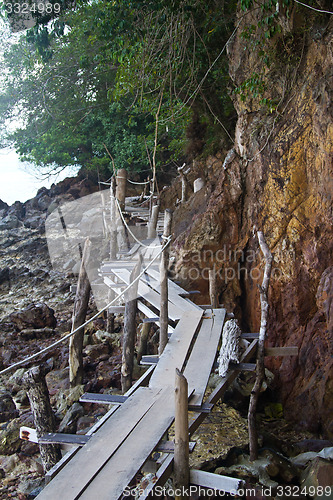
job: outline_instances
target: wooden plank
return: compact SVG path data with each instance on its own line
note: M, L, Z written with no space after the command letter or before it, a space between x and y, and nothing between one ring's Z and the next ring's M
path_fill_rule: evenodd
M165 484L166 480L170 477L173 469L173 464L174 458L172 454L169 454L166 458L156 473L154 477L154 481L149 482L148 486L145 489L140 496L138 500L145 500L153 495L155 488Z
M110 306L108 310L109 313L112 314L120 314L125 312L125 306Z
M174 453L174 441L163 441L157 445L155 449L155 451L159 452L168 453ZM192 453L197 443L195 442L189 442L189 452Z
M38 439L38 442L44 444L54 443L57 444L69 444L75 446L82 446L86 444L92 436L74 434L58 433L46 433Z
M100 500L117 500L122 496L123 492L132 479L144 464L174 420L174 389L166 388L160 392L159 396L142 419L128 436L123 445L116 451L81 495L79 500L90 500L93 498Z
M242 333L241 336L241 338L248 339L258 339L259 337L259 333Z
M229 370L238 371L255 371L256 369L256 364L254 363L237 363L239 364L230 363L229 366Z
M284 347L271 347L265 348L265 356L297 356L298 354L298 347L294 346L288 346Z
M202 319L203 311L199 311L184 312L164 350L163 354L160 359L150 381L149 387L155 388L170 386L174 387L175 369L183 370L185 360L193 338Z
M132 387L123 395L128 397L132 395L139 387L146 386L148 385L150 379L155 367L154 365L148 368L145 372L132 386Z
M88 393L84 393L80 398L80 402L90 403L107 404L121 404L125 402L128 398L126 396L122 395L100 394Z
M140 363L140 364L144 365L147 364L151 365L152 364L157 364L159 360L159 356L157 355L144 355L141 360Z
M145 300L151 304L159 311L160 305L160 295L140 280L138 287L138 293L141 298ZM169 316L172 321L176 321L181 318L182 310L177 307L171 303L169 306ZM117 269L113 272L118 278L123 280L127 285L129 284L130 272L126 269Z
M187 295L188 293L187 291L169 279L168 286L170 291L171 289L175 291L179 295ZM151 267L147 269L146 274L147 274L153 278L159 283L160 281L160 275L159 271Z
M244 486L245 482L242 480L235 478L229 477L200 470L192 469L190 472L190 484L200 486L207 488L225 492L233 495L237 495L238 490Z
M212 369L216 356L225 318L226 311L223 309L214 309L210 315L209 319L203 319L198 335L192 350L191 354L184 371L184 375L188 381L189 391L195 390L191 403L201 406Z
M140 311L148 317L152 318L154 315L154 314L149 307L145 305L142 301L138 300L137 304L139 311ZM168 332L169 334L173 333L174 329L170 324L168 328ZM159 321L155 321L154 323L159 326Z
M85 487L85 485L89 484L98 472L121 445L134 428L149 410L160 394L161 390L154 390L147 388L140 388L117 410L112 419L107 420L97 433L95 433L86 445L78 451L65 468L60 471L56 481L50 482L40 494L40 500L53 500L56 498L66 498L66 500L73 500L77 498ZM93 498L97 498L93 494Z

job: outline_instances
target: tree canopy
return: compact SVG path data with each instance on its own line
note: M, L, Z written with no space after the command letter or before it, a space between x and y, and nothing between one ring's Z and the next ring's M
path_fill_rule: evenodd
M191 0L154 1L150 0L91 0L65 5L61 12L52 18L38 18L37 25L22 34L4 52L3 88L0 95L1 124L20 123L15 131L3 135L3 141L14 146L23 159L33 162L46 171L76 164L90 170L97 168L106 175L115 167L144 173L155 160L160 170L167 170L177 161L181 162L185 155L200 154L203 144L213 136L225 141L231 133L233 108L227 91L228 77L225 44L232 32L236 2ZM217 134L208 133L213 128L219 129Z

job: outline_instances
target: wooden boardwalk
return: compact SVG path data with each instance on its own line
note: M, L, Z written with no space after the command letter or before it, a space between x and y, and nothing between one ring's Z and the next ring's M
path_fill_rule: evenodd
M160 444L174 420L174 385L176 367L183 372L188 381L190 408L196 412L190 427L191 435L205 417L207 411L203 402L208 381L214 364L226 314L225 309L203 309L186 298L187 292L178 285L169 280L169 315L172 334L167 345L155 366L150 367L147 374L125 394L126 397L114 401L110 395L109 403L115 403L101 423L89 431L89 438L82 448L74 448L63 460L57 474L38 496L38 500L70 500L81 499L116 500L122 497L124 492L153 452ZM139 296L138 305L139 310L158 323L158 318L160 303L160 290L158 269L149 269L139 282L138 291ZM118 261L104 263L101 267L101 274L104 281L116 293L120 293L121 287L129 284L131 268L136 262L130 258L125 264ZM171 473L173 456L170 452L156 474L156 485L163 483ZM232 488L237 488L241 481L228 478ZM145 499L152 491L155 486L149 485ZM249 352L244 355L243 361L248 361ZM195 480L197 475L193 472L191 477ZM256 340L251 345L254 352ZM231 374L230 380L237 375ZM210 395L210 401L215 402Z

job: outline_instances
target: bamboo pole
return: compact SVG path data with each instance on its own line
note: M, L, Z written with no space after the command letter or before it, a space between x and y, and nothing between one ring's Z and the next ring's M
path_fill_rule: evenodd
M175 387L175 427L174 450L174 489L182 493L189 487L189 438L188 415L188 384L186 379L182 373L176 368ZM175 500L181 500L185 498L185 494L175 495Z
M148 225L148 239L152 239L156 237L156 229L158 220L159 210L159 203L158 203L152 207L152 212Z
M264 360L265 352L264 346L266 334L269 307L268 300L268 291L273 257L266 243L263 233L259 230L257 233L260 247L265 259L265 265L263 281L261 287L259 284L261 308L261 321L257 351L256 372L256 378L254 386L251 392L248 414L249 444L250 454L250 460L253 461L258 458L258 438L256 424L256 410L261 388L265 374Z
M27 392L30 403L38 438L47 433L55 432L55 419L50 402L49 395L45 379L45 372L42 366L40 365L32 368L26 372L23 379L23 383L27 388ZM61 458L60 446L56 444L40 444L39 447L44 470L46 472L50 470Z
M161 355L167 343L168 339L168 277L169 255L169 247L167 246L164 250L161 256L160 269L160 324L159 347L159 355ZM165 212L163 239L165 242L171 234L172 215L172 211L167 209Z
M129 290L126 297L124 324L123 349L122 356L121 381L122 387L122 392L124 393L132 386L132 377L134 362L134 353L136 334L136 327L137 297L138 282L136 282ZM139 276L142 263L142 257L140 253L138 262L133 270L131 271L130 282L132 282Z
M90 253L90 247L91 243L88 237L85 242L81 263L76 294L72 322L72 331L84 324L86 317L90 294L90 283L86 271ZM70 384L72 388L83 383L83 348L84 330L83 328L70 338L69 345L69 354Z
M219 303L217 295L216 276L215 267L211 270L209 270L209 289L210 303L213 309L215 309L219 307Z
M116 181L114 176L111 180L110 194L110 198L111 205L110 209L111 211L110 244L110 259L115 261L117 253L117 212L118 212L116 204Z

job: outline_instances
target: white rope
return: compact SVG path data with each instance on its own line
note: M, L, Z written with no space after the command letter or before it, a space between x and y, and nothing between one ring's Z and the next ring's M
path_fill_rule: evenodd
M122 213L121 208L117 199L115 198L118 210L121 218L125 226L130 234L139 245L144 247L153 249L155 248L159 248L162 246L160 245L156 245L154 246L145 244L136 237L129 227L124 218Z
M149 268L157 259L162 253L166 247L170 244L171 240L171 235L157 254L148 264L144 269L139 275L139 276L132 281L122 292L91 318L82 325L77 328L54 343L38 352L0 371L0 375L2 375L29 362L43 354L44 354L52 350L63 342L65 341L84 328L89 324L100 316L100 314L107 310L111 306L131 288L146 272Z
M319 9L313 7L309 5L305 4L298 0L295 0L295 2L303 6L313 10L320 13L325 13L333 15L333 12Z
M150 181L140 182L130 181L132 180L127 179L128 182L135 185L146 185L150 183Z

